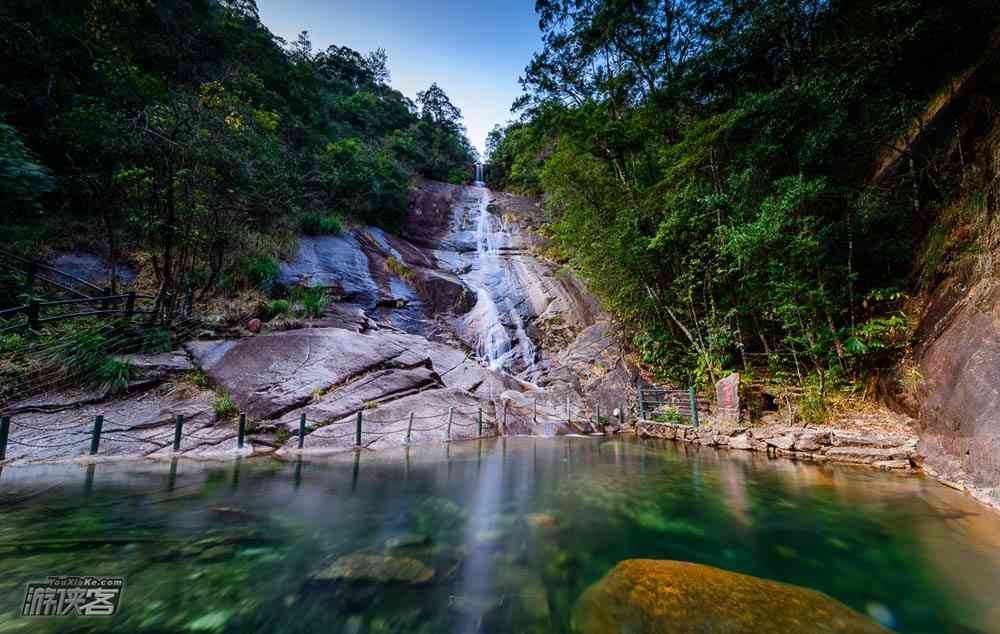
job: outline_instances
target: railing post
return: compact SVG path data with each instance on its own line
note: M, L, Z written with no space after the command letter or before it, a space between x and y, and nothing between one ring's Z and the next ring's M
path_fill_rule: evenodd
M639 412L639 418L644 421L645 417L645 408L642 389L641 384L637 386L637 397Z
M33 297L34 285L37 272L37 263L33 260L28 264L26 291L28 298Z
M37 330L40 324L40 305L36 300L32 299L28 305L28 325L30 329Z
M0 420L0 461L6 460L6 452L8 441L10 425L10 416L3 416Z
M183 425L184 423L184 415L175 415L175 429L173 447L173 452L178 452L180 449Z
M699 425L699 421L697 407L697 401L695 387L692 381L689 389L689 393L691 412L691 420L693 427L697 428Z
M244 447L245 436L246 430L246 414L242 411L239 416L238 439L238 448L241 449Z
M477 418L478 426L477 436L480 437L482 436L483 420L483 412L481 406L478 410Z
M125 311L126 319L131 320L134 315L136 294L134 291L128 293L126 300Z
M98 453L104 418L103 415L97 415L94 420L92 437L90 451L90 455L95 455Z
M356 447L361 447L362 441L362 430L363 418L362 411L358 411L356 419Z
M304 442L306 422L306 416L304 412L300 416L299 423L298 448L301 449L304 447Z
M414 417L414 413L411 411L409 414L409 420L406 437L406 445L410 444L411 440L411 435L413 424Z
M447 441L451 441L451 431L454 411L454 407L449 407L448 421L447 428Z

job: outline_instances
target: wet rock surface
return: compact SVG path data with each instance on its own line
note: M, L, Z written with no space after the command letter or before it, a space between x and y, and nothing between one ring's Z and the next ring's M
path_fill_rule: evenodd
M789 632L840 633L862 634L886 631L868 618L822 593L809 589L693 563L675 561L634 559L620 562L611 572L584 593L574 608L573 631L578 634L608 634L626 632L633 634L660 634L700 632L747 632L783 634Z
M133 368L133 393L141 387L148 392L117 397L100 390L67 392L19 403L14 411L26 425L81 418L80 436L98 412L119 420L134 409L135 425L152 431L131 449L134 456L169 456L173 414L183 414L199 439L183 440L181 453L208 453L232 444L236 434L234 417L216 425L213 411L220 402L228 417L241 410L249 417L251 437L285 452L297 452L299 419L306 415L305 452L336 452L356 446L355 420L359 411L365 420L363 446L378 448L406 442L409 413L415 416L410 442L437 442L478 436L481 411L484 433L559 433L595 430L587 421L599 407L606 417L622 403L632 378L605 318L574 275L533 255L530 212L535 202L505 209L492 191L423 181L415 189L410 217L399 237L375 227L353 227L336 236L302 236L296 256L281 265L281 284L328 288L332 301L317 319L274 319L212 339L211 330L172 353L122 356ZM174 382L186 380L200 384L183 408L180 393L170 394ZM77 456L77 447L33 452L35 458ZM101 454L125 455L129 448L102 444Z

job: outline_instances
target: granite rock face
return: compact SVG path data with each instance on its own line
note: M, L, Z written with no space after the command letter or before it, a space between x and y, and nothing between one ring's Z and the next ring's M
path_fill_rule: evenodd
M810 589L688 562L632 559L623 561L582 595L574 609L572 617L572 631L578 634L661 634L701 632L754 632L760 634L798 632L860 634L886 631L868 618L824 594Z
M976 487L991 491L995 503L1000 503L1000 284L994 279L988 278L966 287L958 280L948 283L928 309L918 336L921 343L916 352L923 380L917 415L923 427L920 449L929 467L947 479L959 480L968 479Z

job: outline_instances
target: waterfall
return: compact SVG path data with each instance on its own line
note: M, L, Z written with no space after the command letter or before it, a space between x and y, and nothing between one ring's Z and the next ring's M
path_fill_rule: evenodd
M481 186L484 184L484 169L483 164L479 163L475 163L475 184Z
M536 357L536 347L527 334L523 318L517 307L523 297L522 285L507 260L500 255L500 246L510 243L512 237L504 225L488 211L489 193L484 190L479 201L475 222L476 268L465 280L476 291L477 301L466 322L474 329L477 342L477 356L491 369L510 372L524 371L527 379L532 380Z

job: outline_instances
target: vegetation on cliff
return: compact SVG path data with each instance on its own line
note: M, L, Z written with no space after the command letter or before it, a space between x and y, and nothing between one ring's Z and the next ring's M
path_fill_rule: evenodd
M0 50L5 61L0 78L0 193L5 201L0 216L10 244L23 253L37 253L40 246L86 242L117 259L139 251L151 266L154 286L169 297L204 296L253 284L267 288L276 270L273 257L294 243L293 234L302 224L324 234L339 231L341 217L390 227L398 223L408 208L408 188L413 175L456 181L464 179L464 166L475 154L464 134L460 113L435 83L413 102L391 87L385 51L363 54L340 45L314 52L305 32L289 44L274 35L260 22L254 0L166 0L148 3L113 0L34 2L15 0L0 7Z
M871 179L877 160L940 86L980 55L996 20L991 2L948 4L923 0L743 2L653 0L637 2L540 0L537 4L545 47L529 64L521 81L525 92L514 106L521 119L494 130L488 141L489 181L493 187L545 194L553 255L575 264L616 315L645 361L666 378L680 379L692 370L700 381L714 380L730 369L766 369L773 377L805 386L821 401L831 383L847 384L886 364L905 347L910 325L900 309L911 284L914 253L933 219L925 211L950 193L956 174L935 156L908 154L891 178Z

